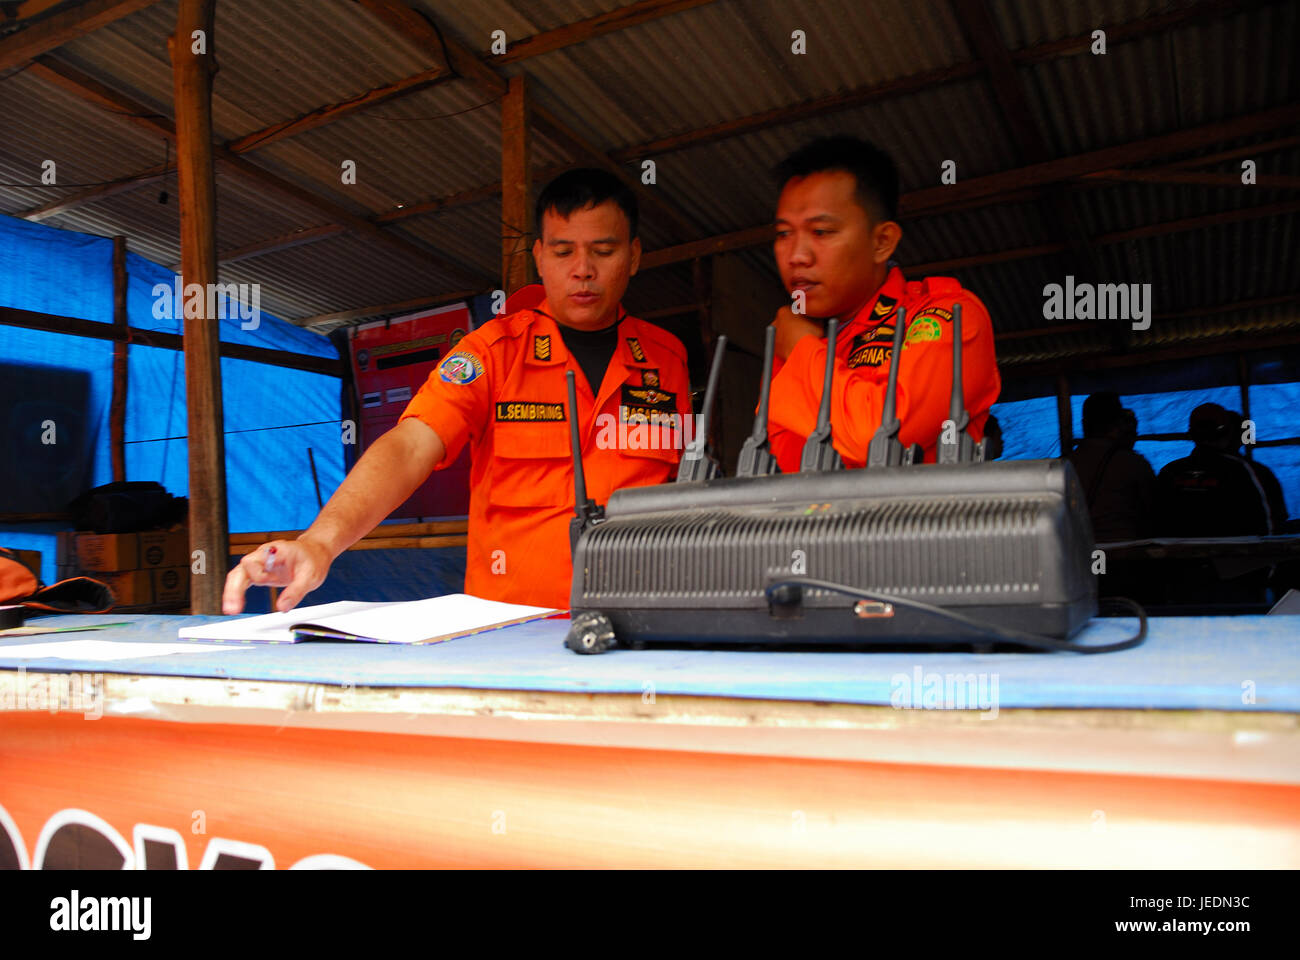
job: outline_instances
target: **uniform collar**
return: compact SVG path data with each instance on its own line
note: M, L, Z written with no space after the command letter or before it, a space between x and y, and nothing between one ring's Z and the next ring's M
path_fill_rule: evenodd
M620 342L616 350L616 354L628 368L642 369L656 367L656 363L651 354L654 344L647 344L645 338L640 335L639 322L624 312L621 316L618 333Z
M873 296L845 327L875 326L891 316L895 311L903 295L905 287L905 278L900 268L896 265L891 265L885 281Z
M549 301L545 299L531 310L534 316L528 334L530 339L526 349L525 362L534 365L566 364L569 353L564 344L560 324L555 320ZM644 367L649 365L645 360L635 361L633 357L633 348L628 345L629 338L636 340L636 331L630 327L630 317L619 304L619 319L617 323L620 345L614 354L630 366ZM644 359L644 347L641 351Z

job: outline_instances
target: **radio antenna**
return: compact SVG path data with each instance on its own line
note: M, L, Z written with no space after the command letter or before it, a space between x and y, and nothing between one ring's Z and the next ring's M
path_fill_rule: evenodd
M581 442L577 418L577 402L574 371L566 370L566 380L571 448L573 462L575 515L570 526L571 551L576 549L576 543L586 527L603 519L605 511L588 497L581 451Z
M976 459L975 445L967 431L970 421L964 402L964 386L962 368L962 303L954 303L952 310L953 353L952 360L952 391L950 405L950 424L945 423L940 435L937 462L944 464L969 463Z
M721 474L721 469L708 443L708 432L727 339L725 335L718 335L708 378L697 432L683 453L676 479L677 483L698 482L714 478Z
M826 339L827 343L822 395L815 429L808 437L803 448L800 467L800 472L819 472L843 469L843 461L834 448L830 418L830 408L838 330L839 326L838 319L833 318L828 321Z
M776 459L770 452L768 433L770 393L774 352L775 328L770 324L766 329L763 365L758 407L751 435L744 443L740 453L736 472L736 476L762 476L780 472Z
M906 450L898 439L901 423L896 414L896 390L903 334L906 327L906 309L900 306L897 311L890 360L887 385L882 413L881 423L869 444L867 468L902 465L917 459L915 447Z

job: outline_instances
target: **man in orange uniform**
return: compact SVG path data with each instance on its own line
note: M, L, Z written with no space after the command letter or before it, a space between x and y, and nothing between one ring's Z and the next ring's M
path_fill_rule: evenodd
M903 233L896 220L899 175L891 157L873 145L847 136L815 141L790 156L777 170L783 186L778 204L774 250L780 275L793 300L776 315L776 356L770 406L770 446L783 472L797 472L804 442L815 426L822 393L826 359L825 320L839 318L831 409L833 444L848 467L864 466L870 441L881 422L897 312L905 307L907 327L900 355L896 411L901 423L899 438L904 445L921 444L926 462L935 462L939 435L949 415L952 378L952 307L962 304L963 382L972 438L978 441L1000 388L989 315L980 300L950 277L908 281L891 259Z
M288 585L276 608L286 611L322 582L333 559L402 503L431 471L453 463L466 443L471 444L472 460L465 592L490 599L567 609L571 579L570 522L575 508L566 371L575 372L579 434L589 497L602 504L616 488L664 482L673 476L687 437L691 402L685 347L670 332L627 315L619 304L640 257L635 196L616 178L602 170L582 169L562 174L540 193L536 210L540 234L532 250L547 297L535 307L492 320L465 336L434 370L392 429L369 448L307 532L294 541L270 543L246 556L227 580L225 611L238 612L248 583ZM265 569L271 545L276 547L274 571Z

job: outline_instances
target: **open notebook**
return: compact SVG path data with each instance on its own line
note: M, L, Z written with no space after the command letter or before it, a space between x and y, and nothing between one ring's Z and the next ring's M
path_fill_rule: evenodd
M177 633L180 639L236 642L291 643L314 638L404 644L433 643L546 617L563 611L553 609L496 602L462 594L406 602L369 602L347 601L297 608L286 612L227 620L180 628Z

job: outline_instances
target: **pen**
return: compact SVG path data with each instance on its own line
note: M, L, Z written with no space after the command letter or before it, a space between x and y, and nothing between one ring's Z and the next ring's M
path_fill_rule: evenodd
M277 551L275 546L270 546L268 549L268 558L264 564L264 568L267 573L272 572Z

